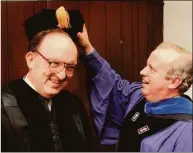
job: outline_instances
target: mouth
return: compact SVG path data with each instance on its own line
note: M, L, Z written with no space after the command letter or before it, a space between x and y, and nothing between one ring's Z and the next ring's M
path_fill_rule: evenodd
M59 85L63 82L58 80L53 79L48 79L54 84Z
M142 79L142 83L145 84L149 84L149 82L144 79Z

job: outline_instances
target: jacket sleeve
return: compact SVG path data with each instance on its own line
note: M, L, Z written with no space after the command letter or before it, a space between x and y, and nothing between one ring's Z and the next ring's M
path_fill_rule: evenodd
M30 149L30 147L27 139L26 136L25 130L22 128L24 127L28 124L27 123L19 107L18 106L17 101L13 93L8 89L5 90L7 91L2 92L1 101L1 105L2 105L1 109L2 113L1 113L2 139L2 151L10 151L8 152L17 151L29 151Z
M91 106L91 110L93 117L93 119L98 131L97 132L99 138L102 144L114 144L118 141L119 130L126 113L131 110L132 107L143 98L140 88L141 88L141 83L134 82L132 83L128 81L121 78L120 75L115 72L110 66L96 51L84 57L84 63L88 71L95 75L92 75L91 86L90 96Z
M9 118L5 110L4 105L3 98L1 98L1 135L2 133L1 138L1 151L4 152L9 152L14 151L13 144L14 144L13 139L13 131L10 123Z

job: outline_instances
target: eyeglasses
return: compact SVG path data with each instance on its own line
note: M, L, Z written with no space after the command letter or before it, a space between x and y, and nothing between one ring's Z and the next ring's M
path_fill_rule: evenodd
M65 67L66 71L65 70L66 74L66 75L70 77L74 75L74 70L76 66L77 65L67 64L66 63L59 61L50 61L44 56L39 52L38 51L34 51L37 53L44 59L49 63L49 68L50 72L54 73L58 73L61 72Z

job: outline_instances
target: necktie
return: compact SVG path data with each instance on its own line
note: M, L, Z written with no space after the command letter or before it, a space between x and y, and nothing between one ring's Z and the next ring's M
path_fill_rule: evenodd
M55 120L54 109L52 112L51 109L49 107L50 104L51 106L52 102L50 98L45 98L40 96L40 99L44 107L47 111L47 115L49 120L49 126L51 130L52 134L52 139L54 147L55 152L56 151L60 151L61 147L61 143L57 127Z
M51 98L45 98L41 96L39 96L39 98L44 107L47 111L51 111L51 107L52 103Z

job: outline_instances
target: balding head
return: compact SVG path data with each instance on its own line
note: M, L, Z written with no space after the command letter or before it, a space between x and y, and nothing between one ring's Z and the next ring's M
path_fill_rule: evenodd
M173 62L173 61L175 62L177 60L184 60L184 61L188 60L192 60L192 53L189 51L188 51L181 47L170 43L162 42L164 43L162 43L157 47L155 51L162 51L159 53L163 53L163 57L167 60L169 61L167 62Z
M56 32L52 32L52 33L47 34L43 39L39 45L37 50L42 53L47 52L44 54L57 54L61 57L65 54L67 55L68 59L61 59L68 63L71 63L71 57L76 57L77 59L78 52L76 46L70 37L65 33ZM55 53L52 53L53 52Z
M74 69L77 64L77 60L78 52L76 47L74 43L71 39L66 33L61 30L57 29L53 30L43 31L37 34L30 42L30 49L26 56L27 66L28 64L29 70L28 79L29 79L35 88L38 93L44 97L48 98L52 97L56 95L65 88L68 84L68 82L72 77L74 73Z
M173 78L177 76L182 78L182 83L179 87L179 92L182 93L186 92L190 87L192 84L192 76L193 72L192 67L192 53L179 46L169 43L162 42L157 48L153 51L159 53L163 60L164 60L170 64L170 66L166 77L169 79L169 78Z

